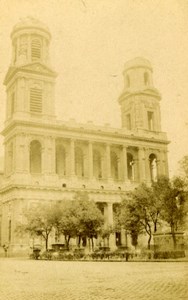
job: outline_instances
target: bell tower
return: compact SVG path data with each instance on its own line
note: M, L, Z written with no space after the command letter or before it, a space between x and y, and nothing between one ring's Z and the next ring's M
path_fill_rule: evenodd
M50 68L49 53L49 48L51 37L49 30L44 24L33 18L26 18L16 25L11 33L12 45L12 58L10 66L4 81L7 88L7 95L6 126L13 120L34 120L38 119L43 122L51 120L55 117L54 89L56 73Z
M160 102L161 97L158 91L153 84L152 72L153 72L150 62L146 59L138 57L134 59L129 61L125 64L124 77L124 89L119 99L119 103L121 108L122 127L128 130L133 131L137 131L138 129L142 129L148 131L161 132Z

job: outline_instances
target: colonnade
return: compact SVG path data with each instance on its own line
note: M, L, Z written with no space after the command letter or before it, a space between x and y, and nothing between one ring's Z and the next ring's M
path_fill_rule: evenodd
M167 153L165 148L161 149L153 149L148 146L138 146L122 144L88 141L82 141L71 138L69 139L56 139L51 137L42 140L35 138L25 141L20 138L6 147L6 169L8 174L15 171L24 172L30 172L31 174L40 173L56 174L62 177L79 177L86 178L90 180L94 179L101 180L128 181L128 180L137 182L153 180L155 175L168 175ZM155 174L152 175L152 169L155 168Z

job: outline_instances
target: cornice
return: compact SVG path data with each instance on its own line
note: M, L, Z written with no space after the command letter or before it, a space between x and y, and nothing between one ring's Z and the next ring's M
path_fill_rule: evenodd
M106 138L105 142L111 142L112 137L116 143L120 143L119 138L124 144L127 140L134 141L138 141L154 143L169 144L169 141L166 139L158 138L153 136L153 137L140 136L137 132L130 132L130 134L126 133L120 128L109 128L107 131L105 127L99 127L95 126L95 128L90 128L84 127L84 124L76 124L81 126L80 127L72 126L66 123L58 124L58 122L54 123L47 123L36 121L35 122L31 121L24 121L14 120L1 132L4 136L8 134L8 132L14 129L19 126L25 127L30 129L29 135L33 134L31 131L31 127L34 129L42 129L43 134L44 136L44 130L50 130L50 134L49 132L48 135L59 135L59 131L66 138L74 138L84 140L88 139L87 134L91 135L91 141L95 141L104 142L104 138ZM27 134L26 132L23 133Z

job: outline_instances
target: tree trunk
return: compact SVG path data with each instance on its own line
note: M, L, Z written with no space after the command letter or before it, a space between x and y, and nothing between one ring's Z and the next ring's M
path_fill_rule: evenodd
M157 229L157 222L154 222L154 233L156 233Z
M45 242L46 252L48 249L48 235L46 235Z
M71 237L69 234L67 242L67 247L69 250L69 245Z
M148 250L150 250L150 244L152 235L150 233L148 241Z
M92 246L92 252L94 250L94 246L93 237L91 238Z
M171 230L173 242L173 247L175 251L176 249L176 245L177 247L176 241L176 237L174 227L174 225L171 225Z
M78 246L80 249L81 237L82 236L79 236L78 239Z

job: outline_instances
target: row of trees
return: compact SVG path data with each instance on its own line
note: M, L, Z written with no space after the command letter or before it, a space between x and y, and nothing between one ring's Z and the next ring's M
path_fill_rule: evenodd
M184 225L188 210L186 198L188 189L188 156L181 161L181 168L183 177L177 177L171 180L165 177L158 178L157 182L153 182L151 186L142 183L133 191L125 194L120 204L117 205L114 213L114 228L104 226L104 217L99 208L94 201L89 200L87 193L78 193L73 200L67 200L56 202L51 200L51 203L41 204L34 208L30 208L25 215L25 224L20 224L17 228L18 233L28 232L34 236L42 236L46 244L46 249L48 249L48 240L50 234L54 228L57 236L64 235L67 248L69 247L70 239L77 237L79 247L81 242L84 238L88 238L93 248L93 239L100 235L101 237L109 239L109 235L115 231L119 231L123 228L130 234L132 241L132 245L136 247L138 243L138 236L143 233L148 235L148 249L150 249L152 234L157 232L158 228L166 225L170 228L174 244L174 248L176 248L176 231L184 229Z
M17 233L20 234L27 232L32 236L41 236L45 240L46 250L48 249L48 244L49 236L53 229L55 229L57 238L62 234L64 235L65 239L66 246L68 249L69 245L70 239L77 237L78 239L78 246L80 246L81 240L87 237L91 243L93 249L93 238L97 238L97 234L102 233L104 223L104 219L102 213L98 208L94 201L89 200L87 193L78 193L73 200L66 200L58 202L52 201L51 203L47 202L42 204L40 203L35 207L31 207L25 214L25 224L19 224L17 227Z
M174 245L176 249L176 237L175 232L178 230L183 229L187 213L186 200L186 194L185 181L180 178L176 178L171 181L165 177L160 177L157 182L153 182L150 187L143 183L126 197L122 202L116 213L116 228L117 230L123 227L131 236L132 241L132 245L136 247L138 242L138 236L143 233L148 234L148 249L150 249L152 234L157 232L158 226L163 226L167 225L170 227Z

